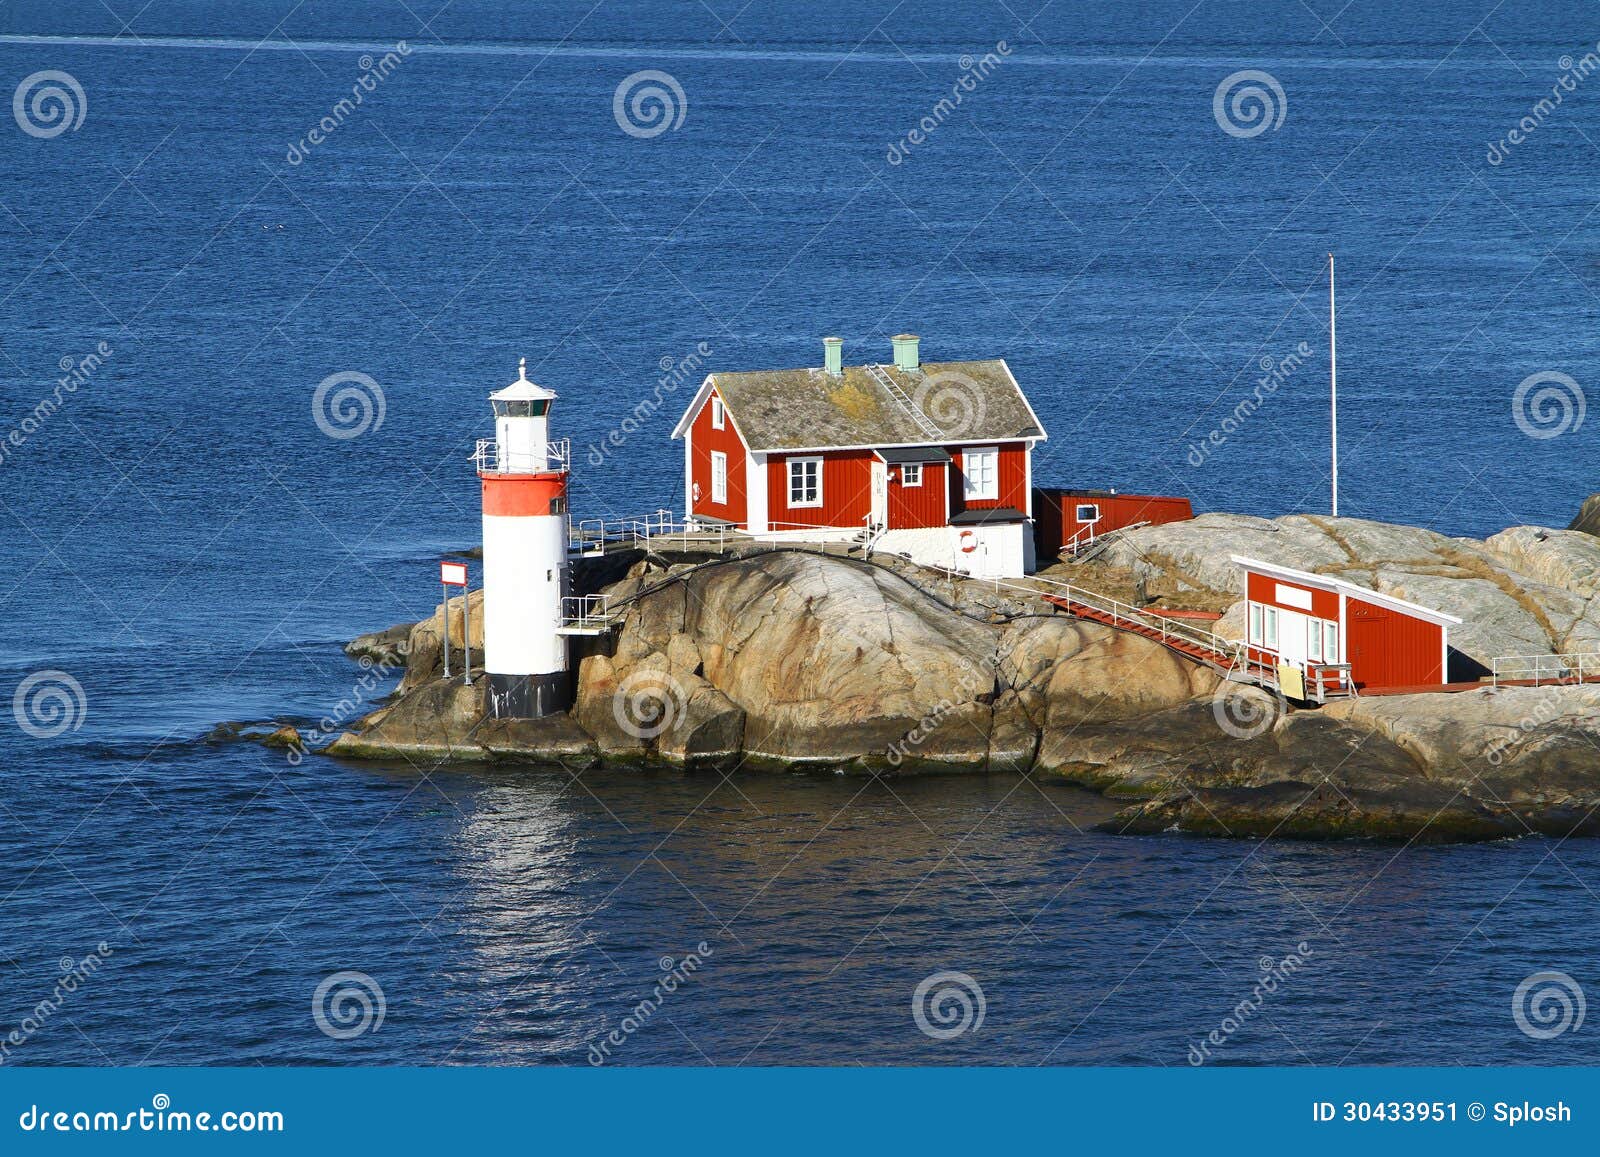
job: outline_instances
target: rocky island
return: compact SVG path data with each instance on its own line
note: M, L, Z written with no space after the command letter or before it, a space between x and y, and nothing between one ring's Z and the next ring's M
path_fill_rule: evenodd
M397 693L325 748L329 755L375 758L560 761L570 767L659 761L691 768L805 767L863 774L1011 771L1083 785L1128 802L1106 830L1304 838L1372 837L1441 841L1600 833L1600 685L1484 686L1450 692L1361 696L1306 708L1237 682L1147 637L1058 613L1022 580L1006 585L955 577L890 556L857 557L733 546L713 556L627 551L574 566L575 589L606 594L624 611L615 630L572 642L577 701L572 713L535 720L486 720L482 685L440 678L444 619L459 640L464 610L458 597L423 621L354 640L350 654L406 664ZM1600 652L1600 539L1583 529L1512 528L1481 541L1373 521L1294 515L1273 519L1217 514L1122 533L1092 562L1054 566L1046 575L1142 604L1222 613L1217 632L1236 639L1245 629L1235 553L1338 577L1460 616L1450 642L1466 663L1486 670L1495 657Z

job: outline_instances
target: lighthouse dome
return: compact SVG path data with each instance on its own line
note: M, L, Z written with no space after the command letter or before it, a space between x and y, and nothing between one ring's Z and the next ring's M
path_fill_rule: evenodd
M499 403L529 402L548 402L558 397L556 392L536 384L528 379L526 373L526 359L519 360L519 376L516 381L490 395L490 401L496 404L495 408L497 413L503 412ZM537 407L534 413L544 413L544 407Z

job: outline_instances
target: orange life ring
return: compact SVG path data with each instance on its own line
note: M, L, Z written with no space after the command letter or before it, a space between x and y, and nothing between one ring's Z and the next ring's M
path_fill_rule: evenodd
M977 539L974 531L969 530L965 530L960 533L959 540L959 548L962 553L972 553L976 551L977 547Z

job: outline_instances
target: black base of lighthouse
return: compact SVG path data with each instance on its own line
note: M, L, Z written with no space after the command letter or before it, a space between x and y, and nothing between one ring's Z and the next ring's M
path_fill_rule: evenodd
M510 719L539 718L568 711L574 703L573 684L570 672L559 672L551 674L529 675L487 674L490 717Z

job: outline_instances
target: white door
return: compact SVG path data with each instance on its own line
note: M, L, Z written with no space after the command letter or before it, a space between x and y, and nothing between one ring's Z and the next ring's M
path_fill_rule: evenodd
M1303 670L1307 659L1308 628L1314 620L1301 612L1279 609L1278 648L1281 663L1294 666Z
M874 527L879 529L886 528L887 522L888 487L886 462L874 459L871 464L871 522Z

